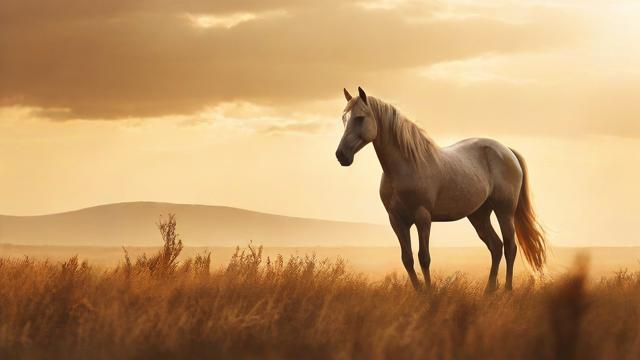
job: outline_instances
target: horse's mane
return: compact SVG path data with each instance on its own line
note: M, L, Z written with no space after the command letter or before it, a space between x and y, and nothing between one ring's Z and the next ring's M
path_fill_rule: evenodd
M378 123L383 127L383 131L390 131L396 143L405 157L415 163L425 160L430 157L436 159L436 155L437 145L426 134L423 129L403 115L392 105L374 97L368 96L367 99L369 105L378 119Z

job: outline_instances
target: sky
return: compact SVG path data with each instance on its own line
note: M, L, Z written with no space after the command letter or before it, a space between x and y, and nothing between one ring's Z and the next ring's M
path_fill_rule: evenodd
M553 244L572 246L640 245L635 225L640 221L640 41L640 4L633 1L565 0L408 1L396 0L360 1L239 0L138 1L3 0L0 9L0 214L33 215L71 210L106 203L143 200L232 206L292 216L384 223L387 217L377 194L381 170L371 146L361 150L351 168L340 167L333 154L342 134L343 86L355 93L357 86L390 103L426 130L440 147L468 137L492 137L520 151L529 164L535 206ZM444 224L438 245L467 244L461 237L473 237L469 223Z

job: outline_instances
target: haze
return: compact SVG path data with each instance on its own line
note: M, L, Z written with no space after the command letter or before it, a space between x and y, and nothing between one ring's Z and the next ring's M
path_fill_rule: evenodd
M357 155L353 167L341 168L333 155L342 132L343 86L353 91L359 84L371 95L390 101L443 146L466 137L492 137L520 151L528 161L535 204L555 246L640 245L635 227L640 219L639 166L640 136L640 5L632 1L433 1L313 2L286 0L262 1L117 1L101 2L5 0L0 5L0 214L17 215L45 214L107 203L144 200L229 206L299 217L386 223L386 214L377 195L381 170L371 146ZM434 246L480 245L467 221L434 226Z

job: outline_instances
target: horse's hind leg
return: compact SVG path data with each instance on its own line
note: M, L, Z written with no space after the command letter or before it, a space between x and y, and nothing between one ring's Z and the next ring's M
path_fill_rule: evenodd
M485 204L479 209L468 217L475 229L480 239L484 242L491 253L492 264L485 292L493 292L497 287L497 277L499 266L502 256L502 252L503 244L499 237L491 225L490 215L492 210L489 206Z
M505 288L508 290L512 290L513 267L517 252L517 246L515 240L515 236L514 215L512 211L505 213L501 211L496 211L496 215L499 223L504 243L504 251L506 262L506 279Z

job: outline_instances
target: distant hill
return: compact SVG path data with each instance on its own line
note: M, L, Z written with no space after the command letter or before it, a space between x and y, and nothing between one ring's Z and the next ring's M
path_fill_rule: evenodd
M187 246L225 246L246 245L249 241L266 246L395 246L397 241L389 226L299 218L268 214L228 207L147 202L131 202L97 206L69 212L37 216L12 216L0 215L0 243L23 245L128 246L154 246L162 244L156 226L160 215L176 213L178 230Z

